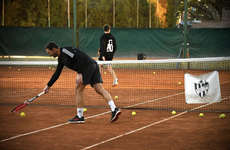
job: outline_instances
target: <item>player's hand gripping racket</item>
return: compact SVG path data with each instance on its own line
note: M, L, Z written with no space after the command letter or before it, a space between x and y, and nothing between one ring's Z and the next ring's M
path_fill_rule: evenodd
M36 96L30 99L19 105L12 110L12 113L16 112L23 108L29 104L38 97L42 95L43 93L44 95L44 91L42 92Z

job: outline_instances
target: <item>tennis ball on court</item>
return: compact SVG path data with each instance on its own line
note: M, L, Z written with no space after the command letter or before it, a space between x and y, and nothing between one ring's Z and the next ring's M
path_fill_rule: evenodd
M199 117L203 117L204 115L205 114L201 113L200 112Z
M103 73L106 74L106 72Z
M48 68L51 69L51 67Z
M133 116L136 115L136 112L133 111L132 114Z
M152 73L155 74L155 72Z
M115 99L118 99L118 96L115 96Z
M172 115L175 115L176 113L176 111L172 111Z
M225 118L225 114L222 114L218 117L222 119Z
M23 112L21 112L20 116L23 117L25 116L25 113Z
M86 112L88 110L85 108L84 107L83 112Z
M20 69L17 70L20 71Z
M181 82L178 82L178 84L181 84Z
M54 70L54 68L51 69Z
M11 69L11 67L8 68Z

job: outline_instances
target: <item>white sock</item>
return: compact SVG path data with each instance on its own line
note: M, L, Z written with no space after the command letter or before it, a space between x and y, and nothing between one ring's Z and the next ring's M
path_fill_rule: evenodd
M77 108L77 114L80 119L83 115L83 108Z
M110 100L108 103L112 111L114 111L116 107L113 100Z

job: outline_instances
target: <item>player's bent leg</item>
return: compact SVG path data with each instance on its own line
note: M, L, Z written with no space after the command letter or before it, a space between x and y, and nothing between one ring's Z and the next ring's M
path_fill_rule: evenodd
M76 84L75 92L76 96L76 104L77 108L83 108L84 104L84 100L83 93L86 86L87 85L80 84ZM68 122L73 123L82 123L86 122L84 120L83 114L80 118L78 114L73 118L68 120Z
M112 65L108 65L108 69L109 71L112 75L114 80L113 83L112 87L116 87L118 84L119 79L117 77L115 72L112 68Z
M104 98L106 102L110 102L108 101L112 100L112 98L110 94L104 89L101 83L97 83L93 85L94 90Z
M116 108L115 104L114 103L111 96L103 87L101 83L96 83L98 84L94 84L94 86L93 86L96 92L102 96L103 96L103 97L106 101L109 105L110 103L111 111L112 109L111 120L110 119L111 123L115 121L120 117L118 116L122 114L121 113L120 109Z

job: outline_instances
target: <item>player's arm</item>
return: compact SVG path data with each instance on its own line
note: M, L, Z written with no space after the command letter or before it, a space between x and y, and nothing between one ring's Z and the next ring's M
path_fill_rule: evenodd
M113 53L115 53L117 48L116 40L117 39L113 38Z
M58 64L57 68L55 72L52 76L46 87L42 90L46 93L50 92L49 91L49 88L54 84L59 77L61 73L64 66L64 64L60 62L58 62Z
M100 46L98 49L98 54L100 57Z
M105 61L105 59L106 47L105 42L101 36L100 41L100 45L101 53L100 54L103 60Z

